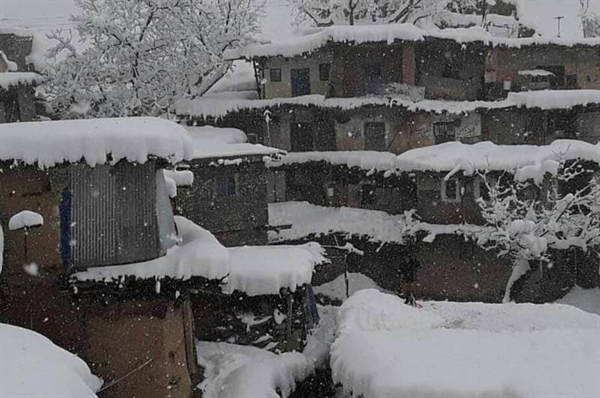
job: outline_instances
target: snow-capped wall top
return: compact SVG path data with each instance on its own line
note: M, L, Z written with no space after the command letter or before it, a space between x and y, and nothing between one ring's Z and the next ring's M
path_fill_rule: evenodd
M232 128L220 128L209 126L204 126L200 127L186 127L193 141L193 159L230 158L230 157L259 155L268 156L275 155L283 151L278 149L256 144L247 143L247 138L244 132L238 129Z
M565 109L581 105L600 104L600 90L545 90L516 93L509 93L508 98L500 101L459 101L425 100L415 102L402 98L379 97L327 98L321 95L311 95L287 98L280 98L260 100L202 97L190 100L181 100L175 103L175 110L177 114L203 118L210 117L221 118L232 112L244 110L273 108L287 105L304 106L312 106L331 109L351 110L366 106L399 106L413 112L428 112L458 114L474 111L478 109L498 109L514 107L553 109Z
M84 161L91 166L107 163L110 156L110 162L115 163L123 159L132 162L144 163L151 156L163 158L173 163L192 158L192 142L185 129L176 123L163 119L147 117L137 117L133 118L119 118L55 121L33 122L4 124L0 125L0 161L20 161L26 164L36 164L43 169L67 162L77 162Z
M547 172L554 173L558 170L559 162L567 160L578 159L600 163L600 145L593 145L582 141L572 140L557 140L546 146L522 145L497 145L489 141L472 144L465 144L456 141L410 150L397 156L396 161L396 168L400 171L430 171L455 173L460 171L465 174L470 175L477 171L491 170L512 172L518 180L532 179L539 181Z
M412 24L391 24L385 25L333 26L318 31L312 34L295 37L282 42L250 45L240 49L226 52L225 57L230 60L244 58L268 57L277 56L290 57L314 51L332 42L357 44L369 42L384 42L391 43L397 40L412 41L421 41L428 37L453 40L459 43L481 42L487 45L513 47L518 48L531 45L546 45L551 44L565 46L581 45L592 46L600 46L600 38L576 39L565 39L550 37L516 38L502 38L494 37L481 28L432 29L428 30L421 29Z
M6 72L4 73L0 73L0 89L8 90L10 87L17 86L20 84L35 84L40 82L44 79L42 76L36 73L32 72Z
M6 65L8 71L13 72L17 71L18 69L18 65L14 62L8 59L6 55L3 51L0 50L0 59L2 59Z

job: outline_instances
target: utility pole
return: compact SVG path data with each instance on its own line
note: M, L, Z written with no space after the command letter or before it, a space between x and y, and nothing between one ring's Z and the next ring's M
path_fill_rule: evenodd
M561 20L565 18L564 16L558 16L554 18L558 21L557 22L558 33L557 37L561 38Z

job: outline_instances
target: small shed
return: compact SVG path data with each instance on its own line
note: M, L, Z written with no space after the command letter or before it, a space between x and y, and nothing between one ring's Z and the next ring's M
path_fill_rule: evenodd
M187 170L193 174L193 185L190 178L177 178L177 174L169 173L178 185L190 185L179 190L176 201L178 210L181 214L210 231L226 246L267 244L268 212L268 189L271 176L267 166L286 152L278 149L249 143L246 134L240 129L205 127L186 127L193 141L193 150L192 159L176 167L179 172Z
M123 118L89 120L34 122L0 125L0 223L6 225L11 216L23 210L32 210L42 215L47 222L30 235L29 243L36 249L30 261L36 262L42 271L58 274L75 269L143 261L162 256L173 243L172 236L175 229L163 174L157 172L164 164L178 162L189 157L189 138L185 130L175 123L155 118ZM7 272L18 271L24 262L23 255L22 235L20 231L6 231L5 260Z

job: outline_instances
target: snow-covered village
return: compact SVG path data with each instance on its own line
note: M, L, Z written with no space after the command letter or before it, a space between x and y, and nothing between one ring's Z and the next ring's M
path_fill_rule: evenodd
M600 0L0 0L0 398L600 398Z

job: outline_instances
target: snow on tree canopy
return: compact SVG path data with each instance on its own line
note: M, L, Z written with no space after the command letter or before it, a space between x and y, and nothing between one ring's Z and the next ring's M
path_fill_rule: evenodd
M132 162L145 163L150 156L163 158L173 163L191 158L192 154L190 137L182 126L167 120L149 117L133 117L131 118L118 118L54 121L2 124L0 128L0 161L18 161L31 165L36 164L41 168L53 167L65 162L73 163L83 161L92 166L109 162L115 163L123 159Z
M578 159L600 163L600 146L576 140L557 140L546 146L522 145L497 145L489 141L472 144L466 144L456 141L410 150L397 156L396 161L396 168L400 171L421 171L450 172L450 175L460 171L467 175L471 175L477 171L505 171L514 174L516 179L520 181L531 179L539 183L547 172L555 176L561 161Z
M95 392L102 386L102 381L91 373L90 369L83 360L52 343L49 339L35 332L6 324L0 323L0 397L7 397L50 398L54 397L69 398L96 398Z
M353 110L365 106L396 106L405 108L412 112L428 112L456 114L461 114L482 109L501 109L513 107L551 109L568 109L575 106L584 106L594 104L600 104L600 90L553 90L550 96L548 90L514 93L508 93L508 98L500 101L455 101L433 100L412 101L402 97L378 97L374 96L350 98L326 98L321 95L310 95L288 98L280 98L260 100L204 97L180 100L175 103L175 110L178 115L185 115L204 118L209 117L221 118L232 112L238 112L244 110L259 110L287 106L311 106L329 109Z
M363 290L356 293L342 305L338 313L338 329L331 350L331 365L333 381L341 384L346 392L369 398L410 396L434 398L459 397L600 397L598 374L600 366L600 317L566 305L550 304L502 304L427 302L419 309L404 304L399 297L374 290Z
M583 45L590 46L600 46L600 38L566 38L544 37L522 38L504 38L494 37L483 29L479 27L470 28L438 29L423 30L412 24L389 24L382 25L331 26L303 36L298 36L278 42L250 45L240 49L227 51L224 56L230 60L243 58L250 59L261 57L279 56L290 57L312 52L330 43L353 43L358 44L372 42L386 42L391 44L395 41L421 41L428 37L452 40L459 43L481 42L487 45L513 47L519 48L525 46L551 44L565 46Z
M32 72L6 72L4 73L0 73L0 89L7 90L14 86L31 84L39 83L43 80L42 76L36 73Z
M33 227L40 226L44 224L44 220L42 216L34 211L24 210L12 216L9 221L9 230L17 230L21 229L25 227Z

